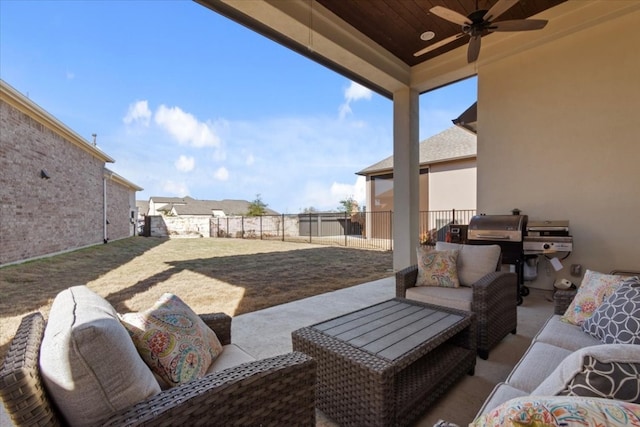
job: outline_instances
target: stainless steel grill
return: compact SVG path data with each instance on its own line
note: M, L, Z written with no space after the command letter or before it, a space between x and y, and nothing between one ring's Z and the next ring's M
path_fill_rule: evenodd
M524 233L526 229L527 215L477 215L472 217L469 223L467 239L472 240L489 241L493 243L497 241L508 242L522 242Z
M524 285L523 269L524 259L523 241L526 234L528 217L525 215L477 215L470 218L467 234L467 240L468 244L496 244L501 247L502 257L502 263L514 265L518 276L518 304L522 303L522 297L529 294L529 290Z

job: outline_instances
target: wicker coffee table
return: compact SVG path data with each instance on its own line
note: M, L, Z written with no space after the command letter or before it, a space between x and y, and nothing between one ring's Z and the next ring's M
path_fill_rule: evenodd
M475 319L472 313L431 305L400 298L396 298L348 314L297 330L292 333L293 349L309 355L317 361L317 407L333 420L344 426L375 426L408 425L417 419L438 396L464 374L473 375L476 360Z

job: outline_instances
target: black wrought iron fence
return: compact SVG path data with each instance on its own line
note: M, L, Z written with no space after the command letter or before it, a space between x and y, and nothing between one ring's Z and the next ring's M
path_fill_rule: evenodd
M421 242L428 239L435 241L445 241L449 225L468 225L470 220L476 213L476 209L462 210L450 209L452 210L420 211L419 229Z
M311 213L272 215L267 215L254 217L240 216L212 218L210 226L211 237L220 237L254 239L270 239L296 242L302 242L391 251L393 247L392 229L393 215L392 211L383 211L379 212L359 212L354 214L340 213ZM475 214L475 210L444 210L440 211L420 211L420 238L429 235L434 236L434 240L445 240L447 227L451 224L468 224L470 218Z

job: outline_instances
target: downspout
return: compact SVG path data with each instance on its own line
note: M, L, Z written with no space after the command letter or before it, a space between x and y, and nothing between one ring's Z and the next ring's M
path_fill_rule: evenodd
M105 173L103 176L103 243L107 243L108 242L107 233L107 178Z

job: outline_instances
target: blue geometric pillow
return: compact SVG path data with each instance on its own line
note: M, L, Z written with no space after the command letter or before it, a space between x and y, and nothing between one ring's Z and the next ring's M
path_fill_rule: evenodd
M606 344L640 344L640 276L636 276L625 280L616 291L605 300L596 310L592 316L584 321L582 328L585 332L599 339Z

